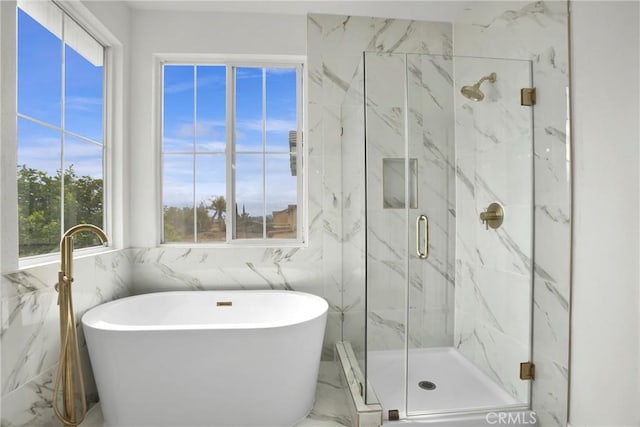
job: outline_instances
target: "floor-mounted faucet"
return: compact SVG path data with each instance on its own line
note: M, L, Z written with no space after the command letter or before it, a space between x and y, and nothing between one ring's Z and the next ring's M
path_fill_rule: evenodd
M61 270L58 275L58 282L56 286L58 293L58 303L60 310L60 325L61 341L59 363L54 389L53 402L54 412L66 427L77 426L82 422L86 414L86 409L85 389L80 362L75 319L72 300L71 286L73 282L73 263L74 235L80 232L94 232L104 245L108 239L104 231L95 225L87 224L81 224L73 227L65 232L60 242L61 264ZM75 399L75 390L76 374L80 390L81 413L79 417L76 417ZM62 411L58 407L58 397L61 383L62 384L63 404Z

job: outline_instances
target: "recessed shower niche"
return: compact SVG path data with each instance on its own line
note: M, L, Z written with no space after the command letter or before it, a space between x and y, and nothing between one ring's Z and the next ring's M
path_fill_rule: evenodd
M389 158L382 158L383 206L386 209L402 209L406 208L406 200L409 199L409 206L412 210L417 208L417 196L418 192L417 185L418 180L417 173L417 159ZM408 173L406 172L408 164Z

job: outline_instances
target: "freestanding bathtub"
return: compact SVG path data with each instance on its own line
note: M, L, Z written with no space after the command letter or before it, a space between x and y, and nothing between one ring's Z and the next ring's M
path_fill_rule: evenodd
M83 316L82 320L106 426L291 426L307 416L313 405L328 305L323 298L299 292L298 291L198 291L153 293L125 298L97 306Z

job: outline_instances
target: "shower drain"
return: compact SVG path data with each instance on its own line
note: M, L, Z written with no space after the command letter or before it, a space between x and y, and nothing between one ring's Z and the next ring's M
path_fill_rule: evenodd
M436 384L430 381L420 381L418 384L418 385L421 389L428 390L433 390L436 388Z

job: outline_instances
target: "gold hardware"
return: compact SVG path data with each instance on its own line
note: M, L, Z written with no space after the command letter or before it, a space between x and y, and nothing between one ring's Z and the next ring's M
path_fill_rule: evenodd
M480 89L481 84L485 81L489 81L491 83L495 83L497 79L497 73L493 72L488 75L481 78L478 82L473 85L467 86L462 86L461 91L462 95L469 99L473 101L482 101L485 95Z
M90 231L97 235L103 245L108 240L104 231L94 225L88 224L81 224L73 227L65 232L60 242L61 264L61 270L58 275L58 282L55 288L58 292L58 302L60 313L60 321L61 339L59 363L54 386L53 401L53 409L55 414L62 422L64 426L77 426L83 421L87 411L84 384L78 346L77 333L72 298L71 286L73 282L73 256L74 242L73 237L76 233ZM76 418L75 397L75 388L76 378L79 386L81 409L80 416ZM62 383L63 405L62 412L58 407L58 397L61 383Z
M522 88L521 91L521 105L524 106L532 106L536 104L536 88Z
M215 304L220 307L221 306L232 306L232 301L219 301Z
M523 380L534 380L535 378L535 364L532 362L524 362L520 363L520 379Z
M504 218L504 211L502 207L499 203L494 202L489 205L486 211L480 213L480 217L481 223L485 224L487 231L490 227L496 229L502 225Z
M429 254L429 218L425 215L419 215L416 220L416 249L417 255L420 259L424 259L428 258ZM424 252L421 251L420 244L420 223L424 221Z
M399 414L399 410L395 409L388 411L388 420L391 421L396 421L400 419Z

